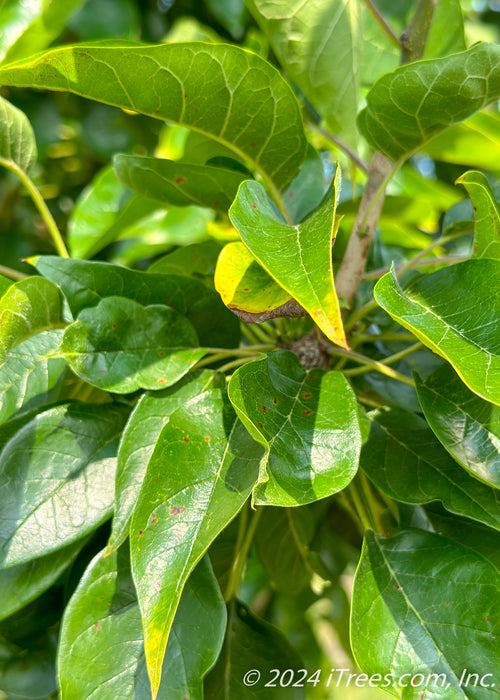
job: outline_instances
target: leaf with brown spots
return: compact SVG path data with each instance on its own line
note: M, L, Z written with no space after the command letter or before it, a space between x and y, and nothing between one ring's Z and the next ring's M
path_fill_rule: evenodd
M220 167L190 164L152 157L118 154L113 160L113 167L120 180L137 193L166 205L181 206L197 205L227 212L238 190L239 184L248 177L245 173Z
M183 587L190 572L218 534L236 515L247 499L256 481L263 452L262 447L253 440L233 412L224 390L204 392L175 411L161 433L150 461L133 517L132 531L143 530L144 536L131 541L132 568L143 620L147 664L154 694L158 688L163 658L172 623ZM151 588L151 581L159 581L161 585L156 591ZM150 519L154 511L159 522L153 526ZM189 433L189 443L182 439Z
M260 360L248 363L234 373L229 384L229 397L240 418L253 437L266 448L266 455L252 496L256 504L291 506L307 504L342 490L355 475L358 465L361 442L356 397L342 373L317 370L305 371L294 354L288 351L277 351ZM306 404L302 398L308 396Z

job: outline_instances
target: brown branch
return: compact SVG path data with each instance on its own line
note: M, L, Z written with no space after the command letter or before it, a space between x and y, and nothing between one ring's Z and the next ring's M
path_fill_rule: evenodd
M290 299L288 302L267 312L254 313L232 308L231 311L246 323L261 323L275 318L286 317L302 317L308 315L304 308L294 299Z
M410 23L402 35L400 40L403 47L401 61L402 65L408 63L421 59L423 57L434 14L438 0L419 0L414 14Z
M335 145L346 154L359 169L366 173L368 172L368 166L350 146L321 126L315 124L309 123L310 128L314 129L325 138Z

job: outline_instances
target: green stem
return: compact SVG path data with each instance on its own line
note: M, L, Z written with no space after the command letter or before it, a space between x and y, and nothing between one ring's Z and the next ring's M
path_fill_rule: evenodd
M411 333L386 332L388 333L374 334L363 334L353 337L351 344L351 349L358 345L365 343L386 342L396 341L401 342L413 342L415 337Z
M386 376L411 386L416 386L413 380L401 373L387 366L384 362L378 361L355 352L345 350L341 348L333 347L328 347L326 350L327 353L333 355L339 355L358 362ZM354 368L352 369L344 370L344 375L349 376L353 374L359 374L359 368Z
M417 342L411 346L380 361L380 365L388 365L392 364L417 351L423 347L421 343ZM345 371L346 376L356 376L371 371L371 367L367 366L366 367L349 369Z
M344 325L344 329L347 334L362 318L375 309L379 306L377 302L372 298L371 300L352 315Z
M220 372L225 372L231 369L233 369L252 361L259 360L261 356L256 355L254 356L250 356L236 359L225 364L216 370Z
M256 324L252 330L254 334L260 342L264 343L269 344L273 342L273 340L268 334L262 327L261 324Z
M212 347L205 348L206 352L210 354L239 357L256 354L258 352L266 352L275 348L274 344L267 343L269 344L252 345L252 346L229 349L219 348L210 348Z
M376 529L375 523L374 523L359 492L355 478L347 487L346 489L353 501L356 512L364 530L372 529Z
M12 172L16 174L28 191L40 214L45 223L59 256L69 258L69 254L67 250L59 230L53 218L51 213L38 189L28 175L13 162L0 157L0 164Z
M17 281L28 278L29 276L21 272L5 266L0 265L0 274L4 275L4 276Z
M241 330L242 334L252 345L257 344L258 344L259 340L258 339L254 334L251 328L246 323L242 322L241 321L240 327L241 325Z
M239 520L237 539L235 544L233 561L232 562L231 570L228 582L224 596L224 600L227 602L232 599L233 593L235 569L247 527L249 512L249 500L243 506Z
M392 44L400 48L401 46L401 41L387 22L383 15L373 1L374 0L364 0L365 5L381 28L390 40Z
M248 555L262 511L262 507L254 511L250 523L246 528L246 532L239 546L234 560L229 582L226 591L226 601L230 600L236 596L242 579L245 566Z

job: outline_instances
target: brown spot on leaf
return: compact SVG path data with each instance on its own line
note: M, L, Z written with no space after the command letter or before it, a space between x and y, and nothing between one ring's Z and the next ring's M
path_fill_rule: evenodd
M311 392L306 392L302 394L302 398L305 399L310 399L312 396Z
M250 147L255 148L257 147L257 143L255 142L250 142L249 145Z
M185 443L189 443L190 439L189 441L189 438L186 436L183 437L183 442Z
M273 404L276 405L277 405L279 401L277 397L273 397Z
M175 516L179 515L185 512L185 508L181 506L182 507L178 507L170 506L169 509L170 515Z
M188 98L188 94L184 94L184 99L187 99Z
M158 379L157 383L162 384L163 384L167 381L166 380L165 378L162 378Z
M163 357L165 354L165 352L163 351L159 351L159 356Z
M178 184L183 184L186 180L187 179L183 176L177 176L179 177L175 178L175 183Z
M448 601L447 603L446 601L446 606L449 607L453 606L452 605L452 602Z
M401 586L395 584L394 587L395 589L399 591L401 590Z
M209 436L205 436L205 438L204 438L206 442L210 442L211 441L211 437Z
M103 369L99 370L99 373L102 374L106 374L107 372L107 370L106 369Z
M113 329L116 328L116 323L112 323L111 325Z
M139 536L142 536L143 535L143 531L141 530L139 530L138 533Z
M153 525L157 524L158 520L158 519L155 513L152 513L151 518L151 522Z
M100 630L101 630L102 627L100 622L98 620L94 625L95 629Z
M252 208L255 210L257 210L257 205L254 203L252 203Z
M267 414L269 410L267 406L263 405L262 404L261 409L264 414Z
M261 429L263 428L263 424L262 423L258 423L258 427Z
M308 416L312 414L313 412L313 411L309 409L302 411L303 415Z

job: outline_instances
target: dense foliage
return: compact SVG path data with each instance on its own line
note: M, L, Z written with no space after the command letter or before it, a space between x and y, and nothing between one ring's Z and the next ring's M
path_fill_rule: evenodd
M473 0L199 0L51 0L46 2L3 0L0 11L0 698L202 700L377 698L389 693L404 700L497 698L500 680L500 209L495 178L500 174L500 16L498 3Z

